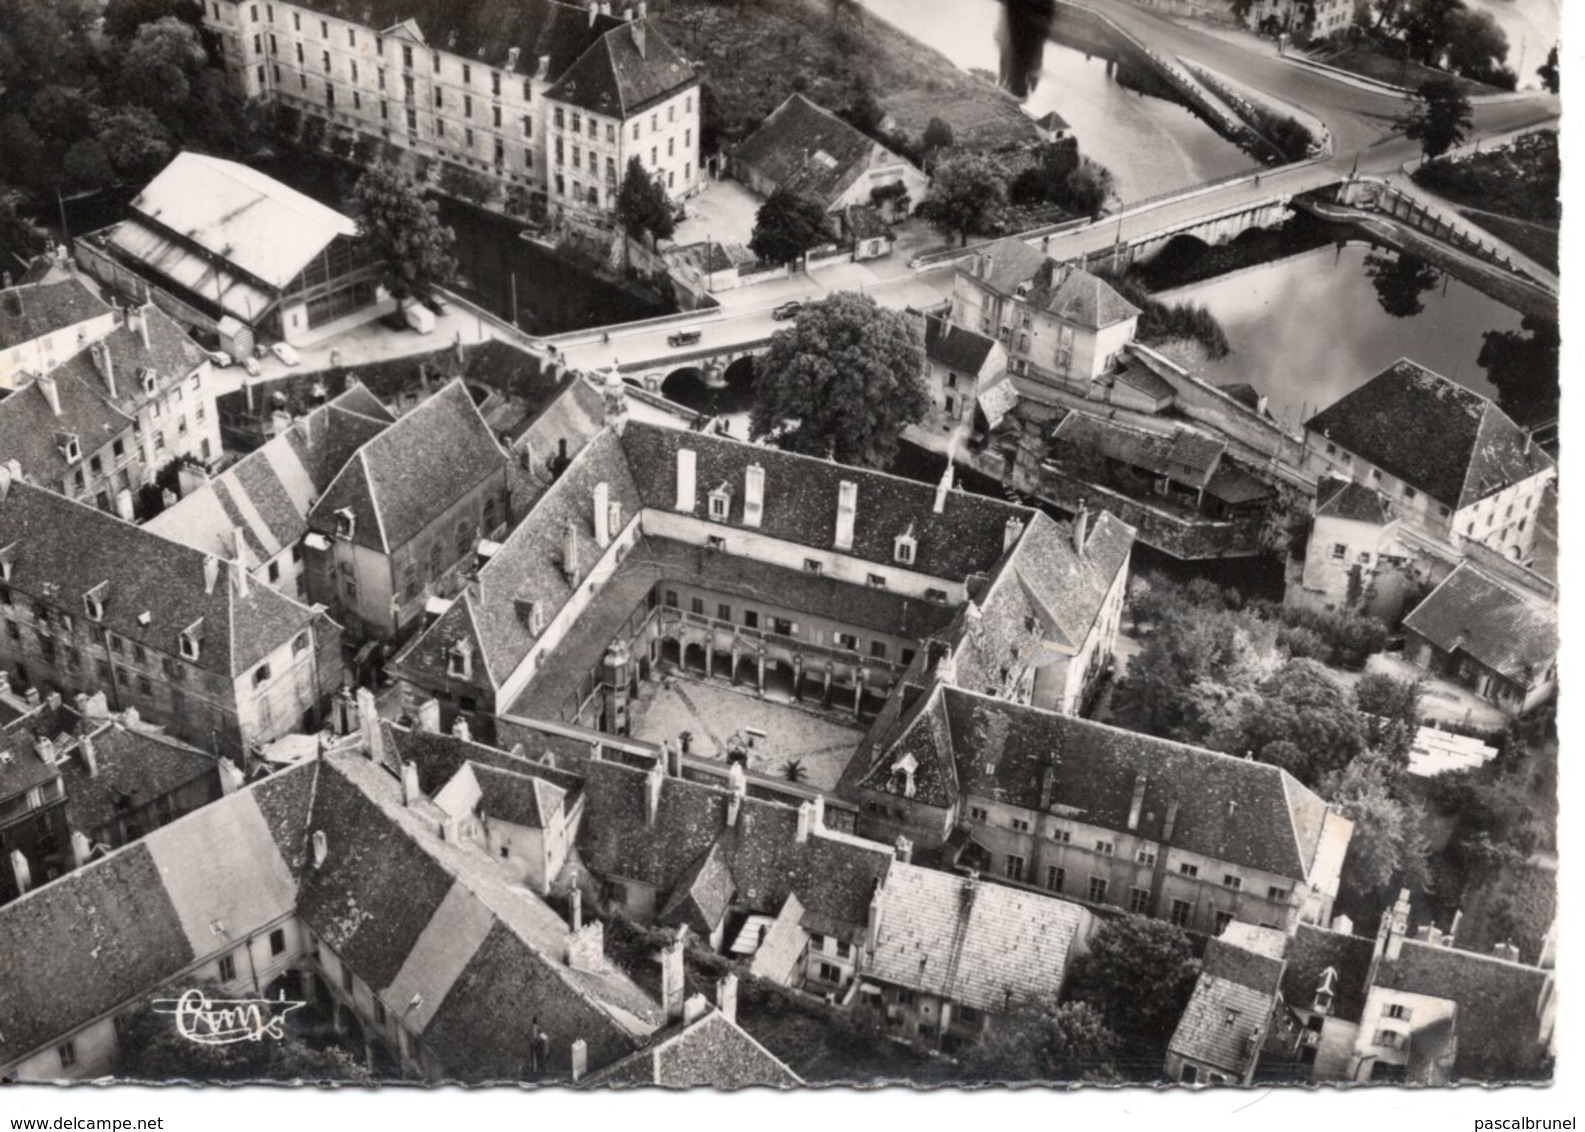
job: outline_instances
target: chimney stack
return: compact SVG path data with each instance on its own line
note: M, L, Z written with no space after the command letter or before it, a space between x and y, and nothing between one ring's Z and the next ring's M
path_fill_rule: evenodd
M424 797L419 788L419 777L416 765L405 760L401 765L402 774L401 779L403 804L410 807L414 805Z
M611 517L609 503L610 488L607 482L600 482L595 487L593 493L593 525L597 544L603 549L609 546L612 535L610 524Z
M570 916L572 932L577 933L582 927L582 899L581 890L575 883L570 893Z
M441 733L440 720L440 706L438 700L431 697L419 705L415 722L414 730L437 734Z
M113 360L107 345L104 340L97 340L90 347L90 357L96 369L105 383L112 399L116 399L117 393L115 382Z
M878 879L869 904L866 927L866 939L865 943L866 951L872 955L877 946L879 932L882 920L882 891L881 883Z
M1011 550L1022 536L1025 528L1022 519L1017 516L1012 516L1007 521L1004 528L1004 552Z
M745 472L745 487L743 521L744 525L757 528L761 525L763 512L765 471L762 466L756 463L748 466Z
M569 585L576 585L580 575L578 527L574 519L568 518L564 527L562 545L563 571Z
M39 389L48 403L53 415L59 417L62 413L58 387L54 377L49 374L41 374L35 379Z
M323 829L313 831L311 840L312 848L312 859L314 868L318 869L324 865L328 852L327 835Z
M136 309L135 313L130 309L128 313L128 320L131 327L139 334L144 351L148 351L151 349L149 329L148 303Z
M649 771L645 781L646 795L646 825L654 826L657 820L660 797L665 776L664 765L662 759L656 759Z
M808 842L813 816L813 806L811 802L806 800L798 807L795 839L797 843L802 844Z
M238 596L247 598L249 590L248 576L246 566L246 548L242 528L233 528L233 534L234 552L235 558L233 565L234 584Z
M839 550L851 550L853 545L857 502L858 484L845 480L840 482L835 534L835 547Z
M35 738L35 753L42 762L48 765L53 765L56 761L56 751L53 741L47 737L40 735Z
M954 465L949 461L937 486L933 508L934 514L943 514L948 494L952 490L954 479Z
M952 686L956 684L957 669L955 656L950 644L945 644L935 667L936 680L945 685Z
M1161 839L1163 845L1170 844L1172 837L1179 808L1179 803L1177 799L1172 799L1168 804Z
M704 1016L708 1010L708 1000L701 994L695 994L685 998L683 1005L683 1021L685 1025L690 1025Z
M894 847L894 859L905 864L911 863L913 847L912 840L901 834L897 837Z
M1076 555L1082 558L1084 556L1087 539L1088 513L1087 505L1081 502L1080 506L1072 522L1072 528L1073 548Z
M1057 768L1056 760L1054 755L1048 755L1042 765L1040 785L1040 808L1044 811L1049 811L1054 800Z
M207 555L204 564L205 588L205 594L212 594L219 577L220 567L220 560L213 555Z
M728 781L731 793L728 803L727 824L731 828L736 825L747 790L746 773L741 762L733 762L728 773Z
M696 506L696 455L693 450L684 448L677 451L677 493L675 509L680 512L692 513Z
M662 972L661 999L668 1021L680 1020L684 1013L685 975L684 967L686 927L678 927L675 940L661 950L660 961Z
M587 1042L580 1037L571 1044L571 1076L574 1083L578 1082L587 1072Z
M717 1006L720 1012L730 1021L735 1023L737 1006L738 984L738 978L736 974L730 972L717 982Z
M451 735L463 741L468 742L472 742L471 729L466 718L459 716L454 722Z
M1407 933L1410 911L1410 894L1408 889L1401 889L1396 901L1385 922L1386 937L1384 956L1391 961L1397 960L1401 954L1402 946Z
M666 761L666 772L670 777L683 778L683 756L680 744L675 747L666 742L663 746L663 751Z
M641 58L646 57L647 44L646 39L646 23L641 19L632 21L629 25L633 42L636 49Z
M1136 774L1133 793L1127 823L1127 829L1134 832L1138 829L1147 782L1147 776L1142 774Z
M79 753L85 768L90 778L96 778L99 772L96 749L91 736L85 735L79 739Z

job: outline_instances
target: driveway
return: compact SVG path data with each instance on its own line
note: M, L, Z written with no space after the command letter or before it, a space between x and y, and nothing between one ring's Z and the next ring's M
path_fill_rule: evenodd
M705 191L686 201L687 218L680 223L672 238L677 245L688 245L708 240L721 244L740 244L746 246L752 235L758 210L763 201L739 182L732 180L707 181Z

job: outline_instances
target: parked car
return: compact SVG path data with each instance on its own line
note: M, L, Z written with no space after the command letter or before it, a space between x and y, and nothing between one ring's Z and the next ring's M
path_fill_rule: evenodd
M774 320L783 320L793 317L802 307L802 302L797 300L789 300L775 307L771 313Z
M261 372L261 368L257 360L250 355L243 360L243 365L246 372L249 376L255 377L259 376Z
M218 368L227 368L233 364L233 360L230 354L224 351L215 350L208 353L209 359L212 365Z
M449 312L450 308L448 303L438 295L432 295L425 301L425 305L437 316L444 316Z
M270 346L271 352L284 364L288 366L297 366L301 360L300 356L295 349L285 342L276 342Z
M667 339L669 345L673 348L697 343L701 340L702 332L697 329L673 332Z

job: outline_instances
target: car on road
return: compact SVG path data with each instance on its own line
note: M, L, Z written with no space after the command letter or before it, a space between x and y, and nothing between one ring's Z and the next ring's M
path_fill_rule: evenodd
M789 300L778 305L771 312L773 319L779 321L794 317L804 304L798 300Z
M447 315L450 310L450 305L437 295L432 295L424 302L430 311L438 317Z
M681 346L695 344L701 340L702 332L696 328L691 330L682 330L675 332L668 336L668 345L674 348Z
M261 368L257 360L253 356L249 356L243 359L243 365L247 374L252 377L258 377L261 373Z
M288 366L297 366L301 360L300 356L295 349L285 342L276 342L270 346L271 353L284 364Z

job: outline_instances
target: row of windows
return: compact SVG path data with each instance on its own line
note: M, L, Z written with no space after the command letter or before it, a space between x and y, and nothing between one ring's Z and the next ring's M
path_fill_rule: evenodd
M800 631L798 622L767 614L765 631L784 637L797 637ZM863 641L855 634L839 630L833 632L833 641L836 647L856 652L863 651ZM734 624L734 608L729 603L716 603L713 615L716 620ZM742 609L742 627L761 630L761 616L758 610ZM884 660L890 655L886 641L872 640L868 644L868 653L872 658ZM711 616L704 598L695 596L690 599L690 612L702 616ZM664 605L669 608L681 608L678 591L667 589L663 597ZM904 647L900 652L900 663L905 666L911 662L916 650Z
M553 126L559 130L570 129L571 134L581 134L583 130L583 115L577 111L567 111L563 106L556 106L553 110ZM598 138L600 121L593 115L588 116L588 136L592 139ZM660 116L657 110L650 115L650 134L660 133ZM632 121L632 140L639 140L641 136L642 118L637 118ZM667 124L675 123L677 106L674 102L666 106ZM606 122L606 141L612 144L615 140L613 123ZM692 114L692 96L688 94L684 101L684 114Z

